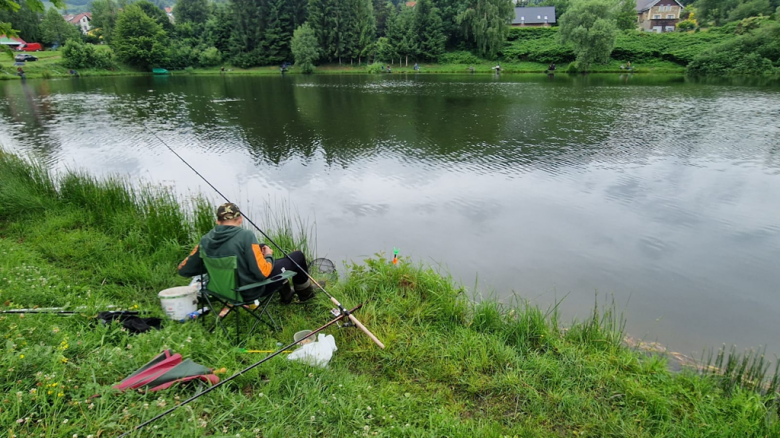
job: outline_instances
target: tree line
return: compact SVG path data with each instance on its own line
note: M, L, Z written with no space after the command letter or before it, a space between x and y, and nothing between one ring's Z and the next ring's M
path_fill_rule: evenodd
M435 61L449 47L459 47L473 50L485 57L494 57L506 39L513 8L510 0L421 0L409 3L380 0L232 0L227 3L209 3L205 0L178 0L174 7L175 25L150 2L143 0L122 7L114 0L96 0L92 3L93 25L99 28L102 39L115 49L118 58L138 65L160 63L164 60L173 68L188 66L208 66L226 62L243 68L294 61L292 42L295 31L308 22L302 42L317 45L308 48L313 61L349 64L370 62L379 59L386 62ZM144 61L128 58L123 54L130 51L145 57ZM145 54L136 47L141 40L146 41ZM160 53L155 47L169 46L167 53ZM308 28L314 36L311 40Z
M210 2L206 0L177 0L173 8L174 22L170 20L160 6L147 0L128 2L124 0L94 0L90 6L94 31L82 39L88 42L102 42L110 45L120 61L140 67L159 64L172 68L211 66L226 62L243 68L294 61L291 42L296 29L307 23L315 38L316 46L311 48L317 62L348 63L365 63L380 59L385 62L434 61L448 48L471 50L483 57L492 58L499 52L508 35L508 25L513 15L513 3L509 0L420 0L408 3L398 0L232 0L225 2ZM41 19L41 12L27 7L27 0L16 0L21 7L19 11L2 11L0 21L9 21L25 39L51 44L55 41L43 37L42 30L48 27ZM79 36L71 32L66 36L57 35L56 42L62 44ZM51 9L45 17L53 16L57 10Z
M40 0L12 0L19 10L0 6L0 24L17 29L23 38L48 44L72 42L71 47L82 41L109 44L118 61L141 68L160 66L175 69L231 64L242 68L296 62L311 68L317 63L359 64L375 62L407 64L420 61L436 61L447 51L469 51L484 59L497 59L505 48L515 4L512 0L422 0L407 2L399 0L233 0L214 2L207 0L177 0L173 8L174 21L170 20L158 1L94 0L91 4L93 32L85 36L64 20L53 7L43 14ZM636 30L635 0L529 0L518 3L525 6L555 5L559 19L561 45L574 48L579 70L587 70L591 64L608 61L617 33ZM770 14L780 0L683 0L686 6L683 18L697 26L722 24L749 15ZM87 66L94 51L76 47L72 52L80 54L80 66ZM113 59L99 59L99 65L111 64Z

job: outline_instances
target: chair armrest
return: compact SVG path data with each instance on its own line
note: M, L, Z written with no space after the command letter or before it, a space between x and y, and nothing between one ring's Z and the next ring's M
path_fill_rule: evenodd
M242 286L234 290L240 292L246 290L255 288L282 281L291 279L292 277L296 275L296 272L288 270L287 271L267 279L261 282L251 284Z

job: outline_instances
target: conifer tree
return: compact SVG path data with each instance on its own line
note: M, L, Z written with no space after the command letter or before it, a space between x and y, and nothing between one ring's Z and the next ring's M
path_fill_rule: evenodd
M284 0L268 0L268 11L266 19L265 34L265 47L267 51L265 55L267 62L276 63L290 59L290 42L292 38L294 29L292 17L290 11L291 4Z
M406 67L408 66L410 55L414 60L419 52L419 40L415 23L415 15L414 8L402 4L401 9L396 21L400 38L396 44L397 51L400 56L404 58Z
M414 9L415 13L414 26L418 41L417 46L419 55L423 58L429 60L436 60L444 51L444 46L446 41L446 37L443 32L443 25L438 8L434 7L433 0L419 0Z
M233 56L234 63L240 67L249 67L262 64L264 48L264 23L263 10L265 6L265 0L232 0L231 4L234 20L234 25L230 40L229 51Z
M174 13L176 24L190 22L198 24L203 24L208 20L209 14L209 6L207 0L177 0L174 7Z
M357 9L357 33L355 49L354 51L358 59L359 65L362 59L368 57L374 48L376 37L376 21L373 10L373 5L371 0L358 0Z

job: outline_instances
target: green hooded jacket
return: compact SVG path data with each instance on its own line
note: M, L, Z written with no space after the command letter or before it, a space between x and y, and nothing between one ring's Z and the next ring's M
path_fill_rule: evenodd
M263 281L269 277L273 266L273 260L271 256L265 257L255 236L251 231L237 226L218 225L202 237L199 245L195 247L191 253L178 267L179 274L186 277L191 277L205 273L205 267L200 255L201 248L210 258L237 256L238 276L238 287ZM255 299L263 293L264 287L242 291L243 298L247 300Z

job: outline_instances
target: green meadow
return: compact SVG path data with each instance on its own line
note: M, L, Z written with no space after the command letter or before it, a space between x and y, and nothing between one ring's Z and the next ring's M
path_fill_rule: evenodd
M237 437L337 436L460 437L547 436L594 437L762 437L779 435L777 375L761 355L722 350L701 368L670 372L665 357L634 351L623 344L623 321L612 305L596 304L590 317L580 321L559 321L555 308L542 310L518 298L514 302L472 301L470 292L428 267L405 260L394 266L384 254L340 268L339 281L328 283L328 291L348 307L363 303L356 316L388 346L383 351L355 328L329 329L339 347L327 368L309 367L280 355L155 422L131 436L226 436ZM179 385L157 393L119 392L110 388L166 348L216 370L225 379L266 356L242 353L218 331L211 334L199 321L165 323L163 329L133 336L117 324L100 325L94 315L109 308L136 309L162 317L157 291L189 282L176 276L176 266L213 222L213 200L197 194L180 200L171 189L154 183L134 184L121 177L98 179L78 171L53 174L41 165L0 151L0 309L61 307L78 313L68 316L35 313L1 314L0 387L0 435L12 437L115 437L196 394L198 385ZM245 343L246 348L270 351L290 342L295 331L319 327L330 319L330 301L320 293L313 303L282 306L276 298L270 307L284 329L274 333L264 326ZM316 256L312 227L282 208L257 218L288 251L299 247Z

